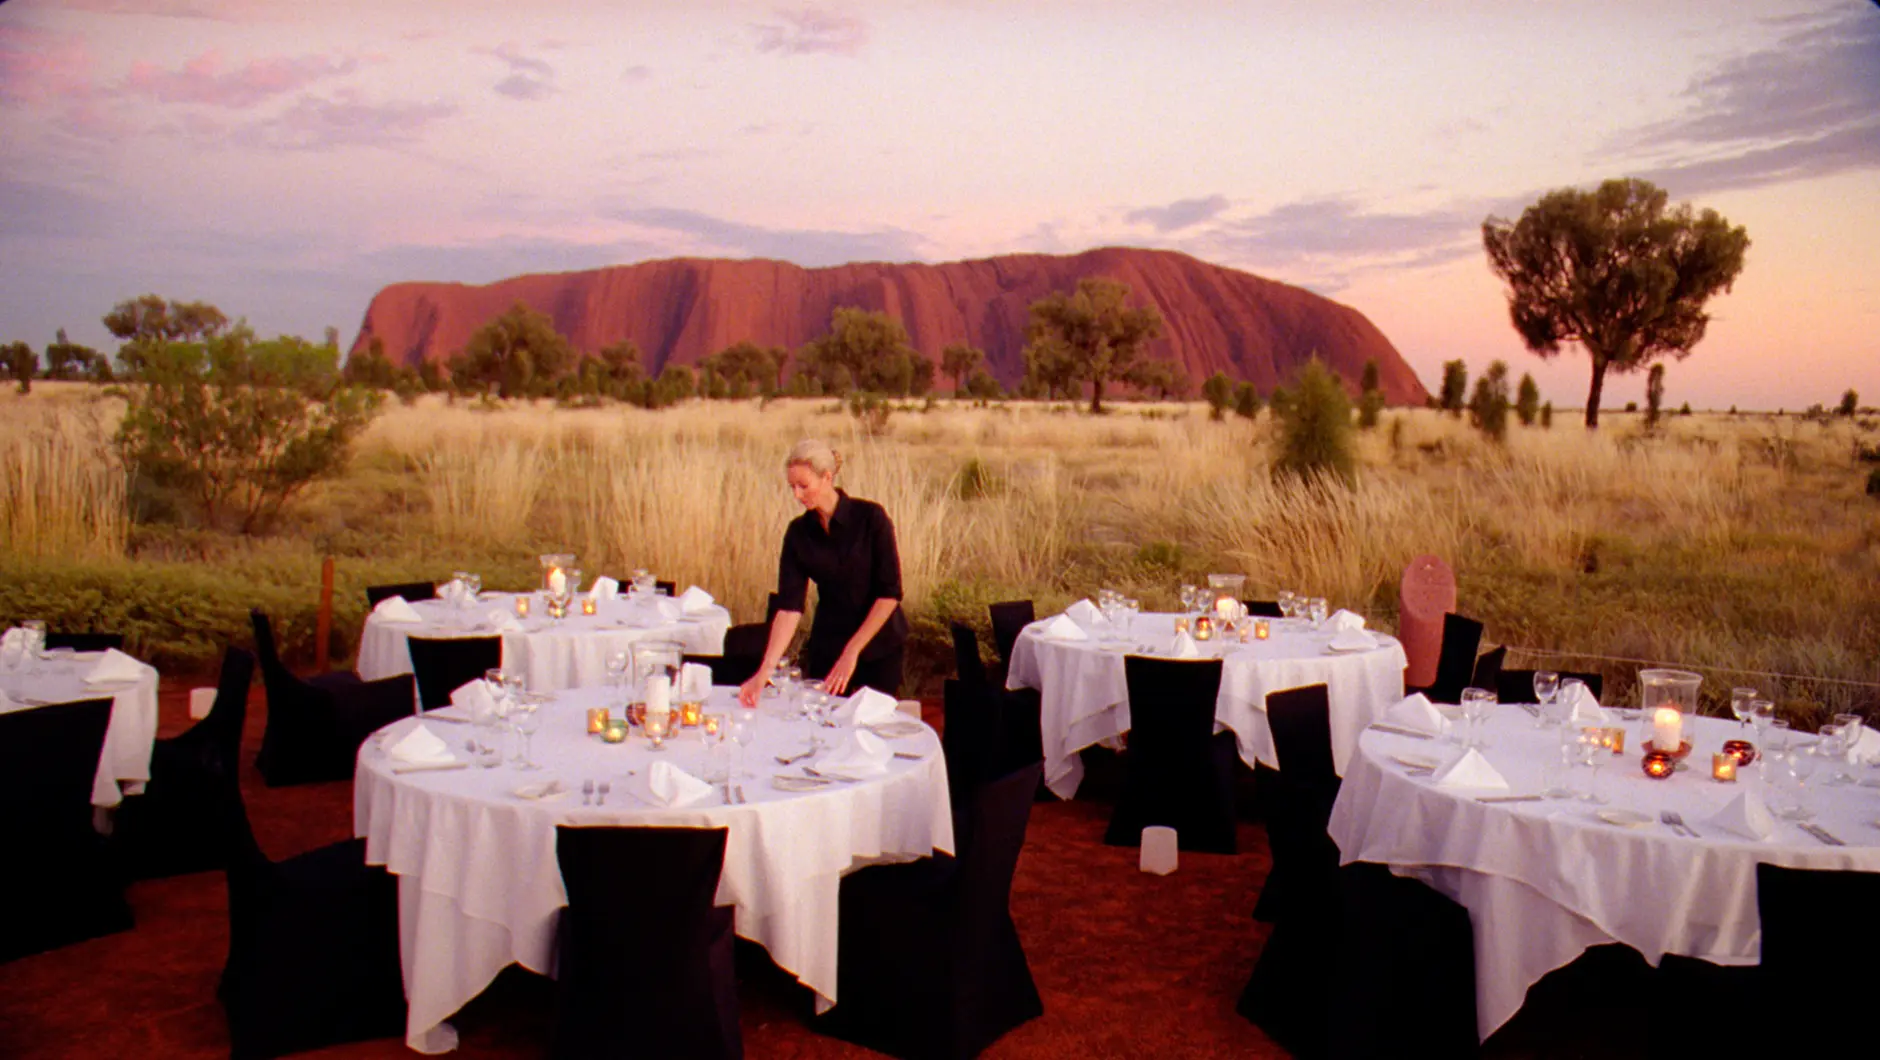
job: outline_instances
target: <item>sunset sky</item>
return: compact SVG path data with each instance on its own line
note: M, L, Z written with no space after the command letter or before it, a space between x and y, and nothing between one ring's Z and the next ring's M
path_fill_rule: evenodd
M801 5L702 0L11 0L0 5L0 338L43 346L62 325L75 340L114 349L98 318L116 301L146 292L210 301L264 333L353 336L374 291L399 280L475 281L683 255L780 258L812 266L856 260L929 261L1118 245L1166 247L1317 291L1367 313L1433 389L1445 359L1507 360L1562 406L1584 401L1588 363L1577 349L1547 363L1522 350L1480 245L1486 215L1513 216L1546 189L1635 174L1747 228L1753 245L1734 292L1716 301L1709 338L1668 372L1668 400L1702 407L1832 405L1849 385L1880 404L1880 9L1870 0L1442 0L1413 4L1270 0L892 0ZM1640 375L1608 383L1609 406L1641 396Z

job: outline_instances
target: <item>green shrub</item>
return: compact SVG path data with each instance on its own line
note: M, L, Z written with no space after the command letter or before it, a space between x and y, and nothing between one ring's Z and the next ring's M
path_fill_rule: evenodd
M1144 567L1159 571L1176 572L1182 569L1184 556L1181 546L1175 543L1166 541L1151 541L1139 547L1136 557L1137 563Z
M993 468L978 457L968 459L954 476L951 483L951 493L957 498L963 500L975 500L995 495L1004 491L1005 483Z
M1315 357L1302 368L1282 410L1276 397L1274 408L1281 421L1279 453L1275 463L1275 473L1305 476L1326 472L1349 484L1355 481L1356 469L1350 402L1339 379Z
M1252 382L1243 381L1236 390L1235 411L1237 416L1250 421L1256 419L1261 407L1261 399Z

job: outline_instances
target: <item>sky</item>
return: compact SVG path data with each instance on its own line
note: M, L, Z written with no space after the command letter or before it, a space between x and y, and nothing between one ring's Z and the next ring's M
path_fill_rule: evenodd
M1880 404L1880 6L1870 0L1442 0L1411 4L1341 0L837 0L807 5L710 0L0 0L0 341L50 342L62 326L76 342L115 348L99 319L118 301L145 293L211 302L265 334L339 332L348 346L375 291L406 279L467 282L681 256L784 258L810 267L853 261L948 261L1022 251L1068 253L1108 244L1167 248L1312 290L1365 312L1433 389L1445 360L1506 361L1564 407L1584 402L1589 362L1576 348L1546 362L1522 348L1480 242L1485 217L1513 217L1547 190L1635 175L1749 230L1747 265L1691 357L1668 366L1667 401L1702 408L1831 406L1849 386ZM1608 379L1607 405L1642 397L1643 373Z

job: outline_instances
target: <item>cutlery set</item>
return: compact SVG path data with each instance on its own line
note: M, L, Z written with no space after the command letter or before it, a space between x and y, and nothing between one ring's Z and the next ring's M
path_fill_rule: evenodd
M1660 812L1660 821L1679 835L1695 839L1700 837L1696 830L1684 822L1680 813L1668 809Z
M1846 846L1845 842L1823 828L1811 822L1799 822L1798 827L1823 844L1831 846Z

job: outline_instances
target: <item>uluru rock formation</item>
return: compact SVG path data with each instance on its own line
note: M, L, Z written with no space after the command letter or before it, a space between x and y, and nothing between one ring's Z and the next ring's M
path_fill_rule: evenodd
M376 337L396 363L451 357L478 328L519 301L551 317L557 329L585 355L627 338L641 349L647 369L655 374L669 364L689 365L741 340L793 349L827 332L833 310L841 306L885 311L903 322L916 348L933 360L946 345L964 342L986 351L986 367L1008 388L1023 378L1023 347L1030 303L1051 292L1072 290L1080 279L1097 275L1128 283L1137 302L1155 305L1165 320L1164 336L1150 346L1149 356L1177 361L1196 385L1217 371L1251 382L1265 395L1315 352L1356 391L1365 361L1376 359L1387 399L1394 404L1422 404L1428 392L1388 339L1361 312L1308 291L1170 251L1107 247L1067 256L1020 254L941 264L862 263L814 269L774 260L673 259L569 273L525 275L486 285L414 282L386 286L372 300L352 349L361 350Z

